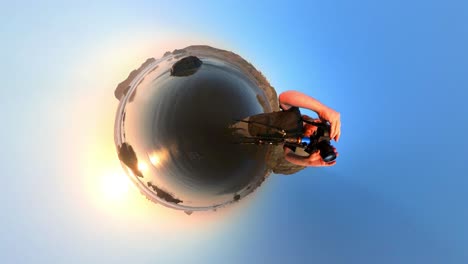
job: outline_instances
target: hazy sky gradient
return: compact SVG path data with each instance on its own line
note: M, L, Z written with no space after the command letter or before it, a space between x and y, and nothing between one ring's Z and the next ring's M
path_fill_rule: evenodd
M242 4L236 1L160 1L141 1L88 3L52 1L34 2L0 2L0 51L3 100L0 107L3 124L0 134L4 140L1 155L4 185L0 198L2 214L0 221L0 262L5 263L334 263L468 263L468 227L467 185L468 157L468 117L468 2L452 1L313 1L274 3L267 1ZM310 168L291 176L274 175L251 196L232 207L216 213L201 213L190 216L150 203L129 186L118 161L113 143L113 124L117 101L113 96L114 87L149 57L159 57L167 50L184 47L191 44L206 44L236 52L251 62L267 77L278 92L293 88L308 93L342 113L342 138L336 145L340 154L337 165L331 168Z

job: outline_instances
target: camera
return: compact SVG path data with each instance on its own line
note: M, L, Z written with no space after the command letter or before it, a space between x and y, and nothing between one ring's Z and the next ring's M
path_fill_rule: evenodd
M330 125L326 123L315 123L317 129L315 133L308 138L302 138L301 143L304 147L305 152L310 154L316 152L318 149L322 158L325 162L330 162L336 160L336 154L333 147L330 143Z
M299 146L303 148L306 153L311 154L319 150L322 158L325 162L333 162L336 158L336 154L333 147L330 143L330 125L326 123L306 122L317 127L317 130L309 137L299 137L292 140L287 140L286 144L294 146Z

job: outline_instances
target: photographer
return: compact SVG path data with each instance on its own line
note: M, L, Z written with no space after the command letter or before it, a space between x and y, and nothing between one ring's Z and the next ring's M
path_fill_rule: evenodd
M338 154L333 146L330 145L330 140L338 141L341 133L340 128L340 114L334 110L324 105L317 100L298 91L286 91L279 95L279 103L281 111L257 114L238 121L230 126L231 132L234 137L234 141L246 144L263 144L284 145L279 150L275 147L269 159L274 172L281 174L291 174L309 166L317 167L326 166L331 166L336 163L335 159ZM317 113L319 119L313 119L305 115L301 115L299 108L305 108L313 111ZM310 142L305 144L301 140L305 140Z
M305 115L302 116L302 119L316 122L321 121L328 121L330 124L330 139L337 141L339 140L341 133L341 128L340 113L324 105L317 100L298 91L287 91L279 94L279 101L282 112L294 110L298 108L305 108L316 112L320 119L315 120ZM285 159L291 163L301 166L312 166L316 167L325 166L333 166L337 161L333 161L328 163L324 161L320 155L319 151L312 153L308 156L297 155L291 148L284 147L284 151ZM317 127L303 122L303 135L309 137L316 131ZM333 148L337 156L338 154L335 148Z

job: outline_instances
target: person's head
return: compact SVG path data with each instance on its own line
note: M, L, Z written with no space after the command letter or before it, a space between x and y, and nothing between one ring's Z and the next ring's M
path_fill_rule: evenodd
M317 127L313 125L309 124L305 122L303 122L304 128L304 136L309 137L317 130ZM321 122L321 120L317 118L317 119L312 118L306 115L302 115L303 120L306 120L310 122Z

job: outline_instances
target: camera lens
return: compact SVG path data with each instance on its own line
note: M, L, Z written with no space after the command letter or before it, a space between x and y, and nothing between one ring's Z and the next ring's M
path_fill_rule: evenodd
M318 147L320 151L320 154L322 158L325 162L330 162L336 159L336 154L333 148L327 140L326 140L319 142Z

